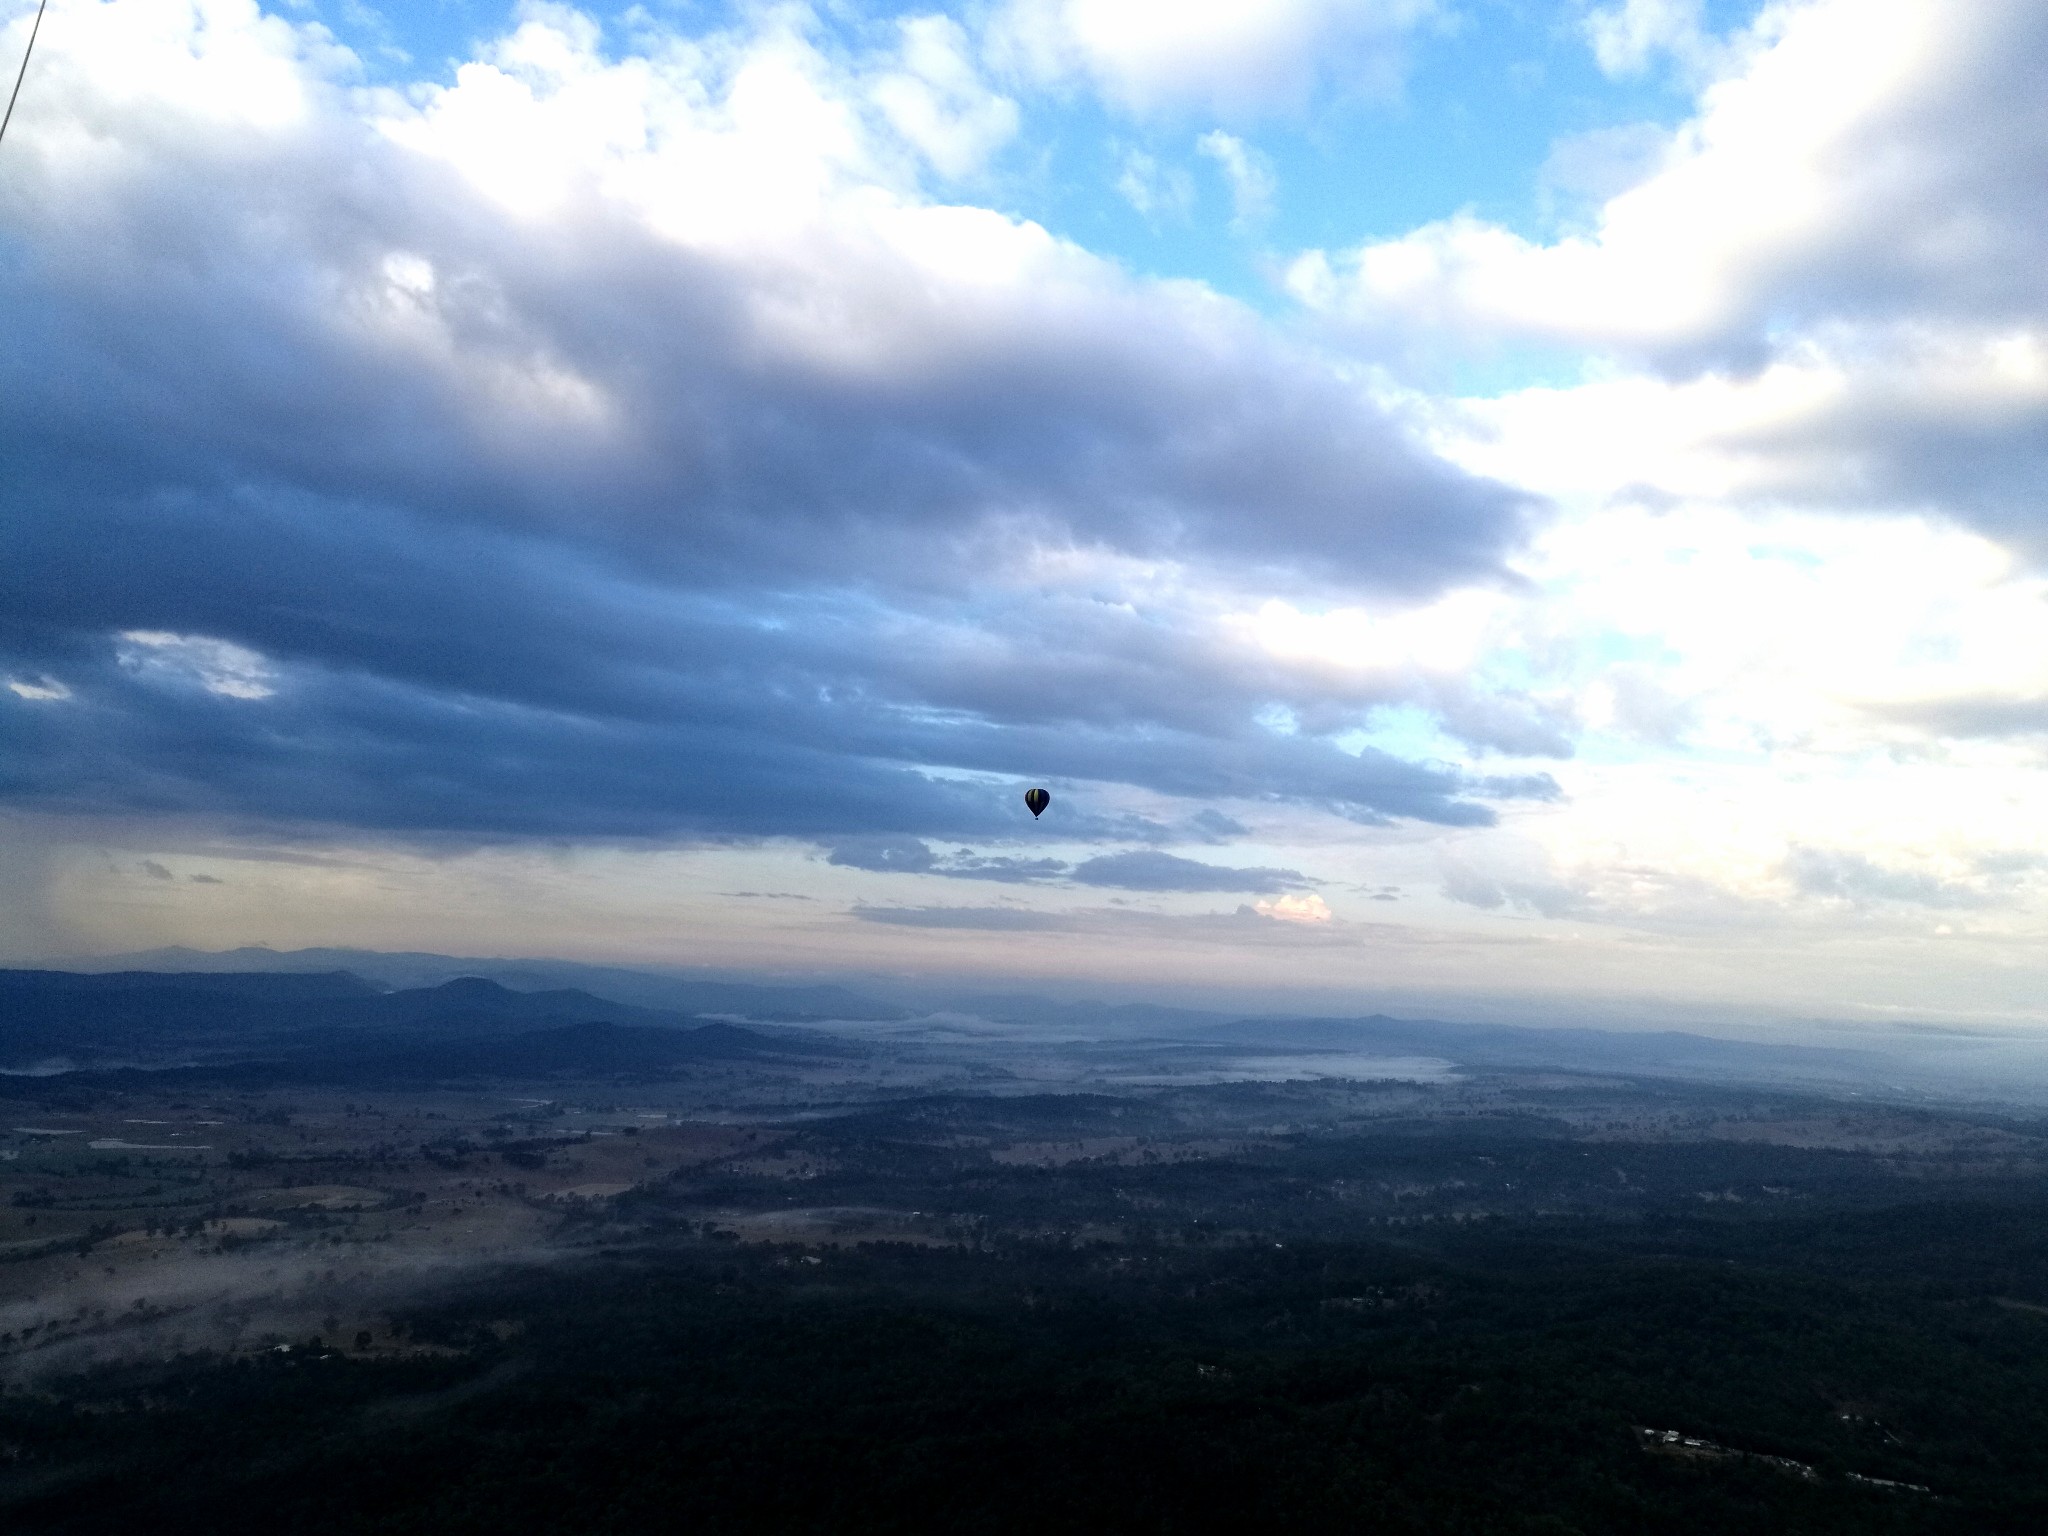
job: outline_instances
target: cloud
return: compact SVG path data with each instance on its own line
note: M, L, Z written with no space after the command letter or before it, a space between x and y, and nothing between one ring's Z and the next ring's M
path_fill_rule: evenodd
M827 862L833 865L885 873L917 873L930 870L934 862L933 852L921 839L870 837L841 842L831 849Z
M2037 697L2010 697L1973 693L1940 698L1897 701L1874 701L1863 706L1873 716L1910 725L1931 735L1953 739L1999 739L2040 736L2048 732L2048 699Z
M1065 861L1049 858L1030 859L1021 857L976 855L971 850L963 849L935 867L933 872L951 878L974 879L1016 884L1049 882L1061 878L1069 872L1069 866Z
M859 921L914 928L1031 932L1062 931L1074 927L1074 920L1064 915L1011 907L881 906L858 904L851 911Z
M929 15L900 19L900 64L873 84L872 97L891 126L945 178L958 179L972 174L1017 133L1019 118L1016 102L991 90L980 77L971 58L971 44L964 28L950 17Z
M1671 746L1680 745L1686 732L1698 723L1697 703L1672 691L1653 669L1639 664L1621 663L1609 667L1603 677L1587 692L1586 711L1600 724L1637 740Z
M1507 894L1499 882L1462 864L1452 863L1446 866L1442 892L1449 900L1487 910L1498 910L1507 903Z
M1058 879L1067 873L1070 865L1059 859L982 855L964 847L949 855L939 855L918 838L869 837L844 840L833 846L826 861L834 865L884 873L928 874L951 878L983 880L1001 883L1039 883Z
M1297 889L1309 883L1303 875L1293 870L1257 867L1240 868L1207 864L1154 850L1144 850L1096 856L1075 866L1070 878L1083 885L1158 892L1195 892L1236 891L1274 893Z
M45 675L31 679L19 678L9 678L6 683L8 689L23 700L42 702L62 701L71 697L69 687Z
M195 873L187 876L188 882L193 883L218 885L228 883L221 878L202 873Z
M1249 835L1250 829L1234 818L1211 808L1204 808L1189 818L1188 825L1203 841L1218 842Z
M857 904L849 912L857 921L921 929L1090 935L1120 943L1138 940L1269 947L1275 945L1346 948L1358 943L1360 932L1329 917L1319 898L1309 895L1241 905L1231 912L1172 914L1110 906L1051 913L1013 906L889 906Z
M120 665L132 672L151 677L190 678L212 694L251 702L272 696L272 671L263 657L245 647L211 637L136 630L119 633L115 654Z
M1703 0L1621 0L1615 4L1593 7L1583 19L1582 27L1602 72L1617 78L1643 74L1660 56L1669 58L1682 67L1697 68L1707 63L1714 45L1703 25Z
M1299 924L1325 924L1332 921L1333 915L1325 900L1316 892L1278 897L1253 903L1253 908L1259 915L1277 921Z
M1339 253L1307 251L1290 267L1288 285L1305 304L1379 348L1406 349L1412 366L1439 367L1448 347L1494 357L1534 347L1597 360L1595 385L1540 392L1531 415L1581 415L1618 446L1617 413L1644 423L1649 488L1862 511L1941 510L2040 553L2048 549L2037 498L2048 409L2048 296L2032 276L2048 263L2048 215L2038 189L2048 177L2048 105L2037 85L2048 64L2048 10L2024 0L1809 0L1769 7L1716 57L1692 119L1664 139L1633 182L1603 202L1588 229L1541 240L1465 213ZM1594 13L1618 66L1682 34L1687 7L1635 5ZM1512 396L1492 422L1516 436Z
M1626 123L1567 134L1553 140L1538 176L1538 192L1543 207L1564 227L1584 226L1615 196L1652 176L1672 148L1673 134L1668 127L1654 123Z
M981 855L966 847L950 855L938 855L920 839L875 837L843 840L830 849L829 864L882 873L908 873L1016 884L1067 882L1096 887L1151 892L1241 891L1264 894L1298 890L1310 883L1297 870L1213 865L1149 849L1102 855L1072 865L1060 859Z
M1231 192L1234 226L1242 230L1256 226L1271 215L1276 182L1269 160L1237 138L1220 130L1212 130L1197 141L1198 150L1217 164Z
M155 860L143 860L139 866L142 872L152 878L165 881L170 881L174 879L173 873L165 866Z
M1406 815L1455 825L1486 825L1493 812L1468 795L1554 793L1547 780L1495 782L1309 738L1275 736L1251 722L1200 718L1168 725L1141 693L1113 712L1095 697L1083 722L1058 693L994 711L940 718L904 707L918 697L889 646L853 637L835 655L828 639L734 624L670 622L629 638L635 593L600 582L584 593L564 571L547 624L521 625L520 592L480 585L468 595L441 585L430 562L411 605L394 604L402 568L383 569L374 648L388 667L425 673L419 682L365 674L348 654L367 637L306 625L292 602L279 603L277 643L338 642L334 661L277 662L275 696L251 702L130 670L88 638L58 637L75 695L60 717L46 710L33 728L0 730L0 779L17 802L61 809L216 811L251 817L407 831L600 836L889 834L1017 838L1031 825L1015 788L1026 776L1121 781L1200 801L1274 795L1370 823ZM1088 812L1085 796L1061 795L1062 832L1085 838L1158 838L1166 829ZM332 613L344 594L309 583L304 602ZM940 762L998 777L987 783L927 771ZM204 605L214 573L194 571L187 599ZM716 656L716 667L679 667L673 654Z
M1144 114L1200 106L1230 116L1299 108L1323 81L1350 92L1388 93L1398 86L1404 63L1402 44L1407 34L1439 13L1435 0L1011 0L991 25L991 51L1022 73L1044 80L1082 78L1126 111Z
M0 672L23 684L0 694L0 732L0 791L14 804L73 813L201 814L422 836L1007 838L1019 832L1015 777L1132 784L1173 797L1273 799L1353 817L1484 824L1497 790L1458 771L1335 746L1338 731L1278 740L1257 721L1273 695L1315 688L1215 633L1219 593L1329 588L1397 604L1502 576L1539 503L1430 455L1343 364L1198 286L1140 282L1028 222L928 197L905 140L940 174L964 173L995 118L949 118L966 67L957 30L913 24L875 61L834 56L775 11L727 31L607 53L587 18L536 10L443 85L369 91L324 34L241 8L117 3L84 11L38 55L38 110L10 129L0 426L11 513L0 525ZM1081 838L1151 837L1124 817L1069 822ZM934 91L928 120L909 110L908 79Z
M1135 148L1124 151L1115 185L1116 192L1138 213L1149 220L1185 219L1191 211L1195 195L1193 180L1181 167L1164 166L1150 153Z
M1854 850L1833 850L1794 846L1785 859L1785 872L1801 893L1861 905L1872 902L1901 903L1943 910L1978 908L1993 904L1988 894L1969 885L1943 879L1927 872L1885 866Z
M1454 859L1444 860L1442 894L1449 900L1491 912L1512 908L1548 918L1593 914L1601 905L1581 886L1552 878L1497 879Z
M1616 348L1672 367L1755 364L1774 336L1818 320L1876 323L1940 314L1975 321L2039 312L2039 290L2021 275L2039 249L2045 221L2021 191L2038 179L2048 144L2033 83L2048 44L2048 19L2026 0L1812 0L1768 9L1647 176L1607 202L1594 231L1541 244L1467 215L1431 224L1393 241L1366 244L1337 262L1312 256L1296 269L1296 290L1308 299L1364 316L1383 306L1444 327Z

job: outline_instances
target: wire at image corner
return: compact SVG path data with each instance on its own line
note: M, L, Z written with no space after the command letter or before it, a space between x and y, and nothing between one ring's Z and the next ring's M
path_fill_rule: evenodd
M39 0L37 11L4 115L0 115L0 141L4 141L5 132L14 111L48 0Z

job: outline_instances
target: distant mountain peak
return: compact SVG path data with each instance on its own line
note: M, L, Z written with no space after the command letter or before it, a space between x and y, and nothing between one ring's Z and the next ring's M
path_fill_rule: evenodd
M498 982L481 976L462 976L428 989L438 997L456 1001L476 1002L485 1001L502 1001L518 995Z

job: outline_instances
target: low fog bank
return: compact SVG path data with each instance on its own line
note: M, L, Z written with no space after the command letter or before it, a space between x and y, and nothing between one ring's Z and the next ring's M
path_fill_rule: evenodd
M234 1249L236 1218L227 1218L192 1236L125 1234L120 1247L150 1244L152 1264L103 1265L103 1251L81 1258L69 1271L48 1277L41 1290L0 1300L0 1385L30 1387L105 1367L191 1356L234 1357L341 1349L366 1360L431 1352L408 1334L405 1313L492 1284L494 1277L559 1262L573 1252L545 1241L475 1253L356 1250L343 1257L311 1241Z

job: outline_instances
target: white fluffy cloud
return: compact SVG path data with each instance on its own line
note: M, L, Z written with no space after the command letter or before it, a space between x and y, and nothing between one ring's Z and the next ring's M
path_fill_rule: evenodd
M931 15L902 20L900 66L882 75L871 87L874 101L893 128L920 152L941 176L956 179L972 174L1016 134L1020 118L1016 102L991 90L978 74L966 29L950 17Z
M1265 157L1238 138L1221 130L1212 130L1197 141L1198 152L1216 162L1231 193L1234 225L1242 231L1263 222L1270 214L1276 189L1275 175Z
M1410 355L1539 347L1577 379L1472 400L1414 397L1461 463L1547 493L1565 510L1521 567L1531 586L1446 629L1466 675L1519 663L1570 723L1579 753L1557 770L1565 798L1463 839L1441 889L1487 922L1541 920L1721 936L1862 931L1940 938L2001 966L2038 933L2048 895L2048 831L2034 791L2048 737L2048 590L2039 571L2048 531L2039 491L2048 457L2048 95L2048 10L2017 0L1798 0L1773 5L1723 50L1700 33L1696 6L1634 2L1593 12L1588 37L1610 71L1639 71L1662 55L1709 72L1694 118L1649 147L1630 136L1639 171L1582 233L1543 240L1465 215L1336 255L1308 252L1289 274L1294 293L1340 331ZM1314 629L1268 623L1265 635L1314 646Z
M1588 11L1583 23L1586 37L1602 70L1610 75L1623 77L1642 73L1661 57L1667 57L1685 69L1703 68L1715 49L1704 27L1702 0L1620 0Z
M1300 105L1320 83L1351 92L1385 92L1400 79L1402 38L1438 12L1437 0L1012 0L992 24L991 45L997 58L1038 79L1078 78L1089 82L1118 107L1141 114L1201 106L1232 116Z
M275 674L262 656L246 647L209 637L161 632L133 630L122 633L116 654L121 667L145 677L197 681L207 692L221 697L254 702L273 697Z
M2048 579L1990 540L1943 519L1744 509L1708 495L1655 506L1564 490L1574 508L1549 528L1522 567L1530 585L1445 628L1443 656L1456 667L1482 672L1516 661L1535 671L1570 721L1577 754L1556 768L1562 800L1516 813L1501 829L1465 835L1442 886L1452 900L1498 921L1539 919L1738 946L1782 935L1795 951L1831 932L1894 933L1984 944L2014 965L2048 914L2048 817L2037 789L2048 748ZM1546 445L1575 475L1574 441Z
M1115 183L1115 190L1136 212L1155 223L1170 218L1185 218L1192 209L1195 193L1192 177L1181 167L1162 164L1155 156L1143 150L1131 148L1122 153Z
M1772 5L1730 49L1692 119L1670 135L1637 181L1604 203L1590 231L1544 242L1465 214L1339 254L1305 252L1288 274L1293 293L1331 321L1397 349L1547 347L1593 359L1587 387L1541 391L1488 408L1496 426L1542 454L1541 437L1590 450L1583 473L1672 494L1945 513L2038 549L2047 544L2038 496L2048 403L2048 179L2048 10L2027 0L1800 0Z
M1426 326L1480 338L1533 338L1667 360L1756 360L1789 330L1817 324L1949 320L1992 326L2037 318L2043 302L2037 273L2048 239L2048 96L2037 88L2048 61L2048 12L2027 0L1813 0L1771 7L1737 48L1730 71L1703 91L1698 115L1675 134L1652 175L1608 201L1593 232L1544 244L1465 215L1336 256L1309 252L1294 268L1294 291L1326 312L1385 327Z

